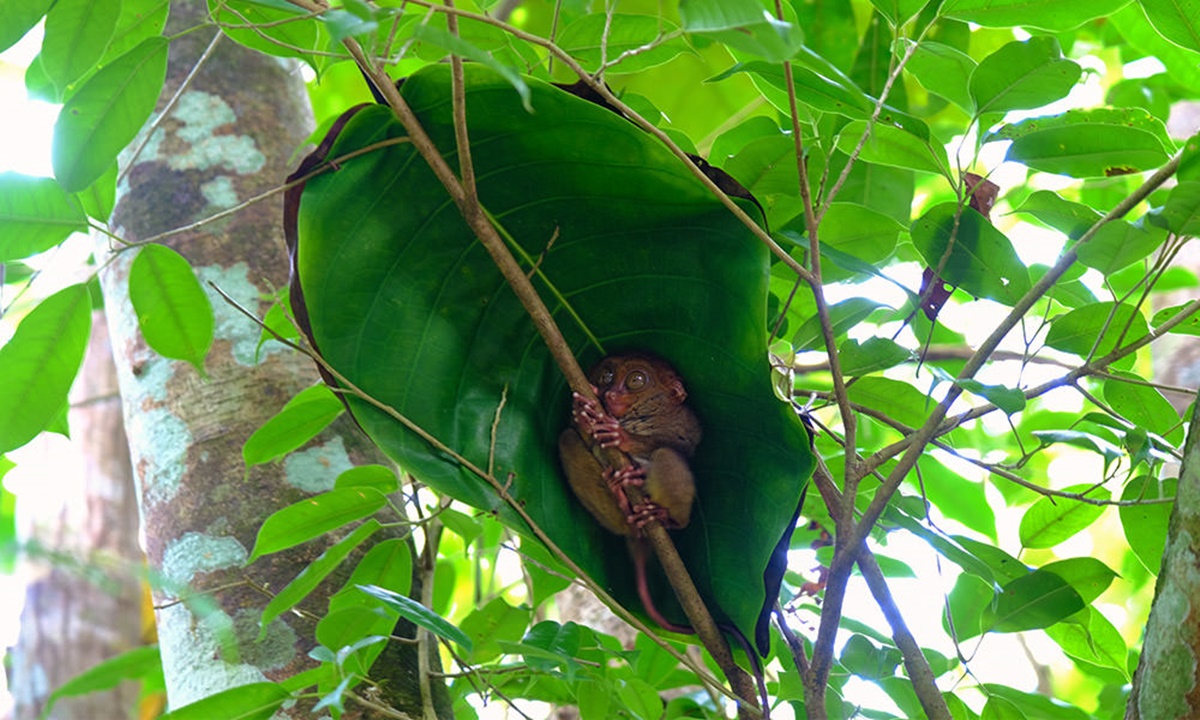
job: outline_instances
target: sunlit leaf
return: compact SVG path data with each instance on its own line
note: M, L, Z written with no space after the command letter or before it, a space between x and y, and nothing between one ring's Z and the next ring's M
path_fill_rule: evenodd
M1151 504L1125 505L1119 507L1119 514L1125 537L1136 556L1150 572L1158 575L1166 542L1173 502ZM1159 481L1149 475L1140 475L1128 482L1122 492L1121 499L1126 501L1172 499L1176 496L1178 480L1174 478Z
M1015 632L1048 627L1086 607L1080 595L1065 581L1056 574L1042 568L1010 581L1004 585L993 606L986 613L985 626L990 624L990 629L997 632Z
M46 74L61 90L86 73L103 55L114 32L121 8L121 0L57 0L46 17L45 33L41 51L42 68Z
M1138 4L1145 13L1148 20L1163 37L1180 46L1195 51L1200 51L1200 0L1139 0Z
M320 536L330 531L366 517L380 510L386 503L386 498L373 488L344 488L312 496L276 511L266 518L259 529L254 548L246 563L250 563L260 557L295 546Z
M73 285L43 300L21 322L12 338L0 350L0 393L0 454L24 445L50 424L65 408L68 392L82 363L91 327L91 305L85 285Z
M1009 43L982 60L971 76L970 91L974 99L977 114L1041 107L1065 96L1079 79L1082 71L1079 65L1063 57L1058 41L1052 37L1035 37L1023 42Z
M247 439L241 451L247 467L272 460L296 449L315 436L326 427L344 411L344 406L324 384L305 389L285 405L279 412L260 427Z
M279 685L267 682L261 682L235 687L221 691L197 701L161 715L159 720L210 720L217 717L241 720L265 720L271 717L292 695Z
M11 172L0 173L0 238L0 264L23 258L45 251L63 241L73 232L86 230L87 218L83 212L53 179L34 177Z
M138 318L139 327L149 346L165 357L187 361L204 375L204 360L213 341L215 324L211 303L186 259L167 246L149 245L140 249L129 270L129 296Z
M117 155L135 136L152 112L162 88L166 72L168 41L161 37L154 37L144 41L90 77L62 108L55 126L52 159L55 176L66 191L75 192L82 190L98 178L115 162Z
M941 14L989 27L1024 26L1058 32L1069 30L1097 17L1102 17L1115 11L1126 4L1129 0L1043 0L1039 1L1023 0L948 0L942 5Z
M1023 515L1019 530L1022 546L1028 548L1050 548L1070 538L1096 521L1104 511L1104 506L1061 497L1043 497L1033 504ZM1106 500L1110 497L1107 490L1086 485L1076 485L1063 489L1068 492L1084 493L1093 500Z
M590 72L595 72L603 58L605 62L613 62L626 52L630 54L607 71L611 73L637 72L666 62L687 48L679 38L664 41L663 36L676 31L676 26L668 21L648 15L590 13L564 27L556 40L556 44L575 58Z

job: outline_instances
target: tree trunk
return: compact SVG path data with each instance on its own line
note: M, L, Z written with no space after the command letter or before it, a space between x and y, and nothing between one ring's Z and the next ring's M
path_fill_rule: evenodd
M1146 629L1143 647L1126 711L1126 720L1184 718L1200 717L1200 609L1196 606L1200 593L1200 577L1195 570L1200 558L1200 405L1193 410L1181 468L1177 496L1169 524L1167 540L1155 595Z
M34 720L42 715L50 693L93 665L143 644L142 589L144 557L138 543L138 510L109 339L102 312L96 312L86 360L73 390L69 423L74 439L48 434L37 440L43 459L27 465L36 472L53 476L34 478L42 492L23 494L29 500L45 498L50 502L22 501L18 509L35 577L28 584L12 671L16 718ZM59 700L52 715L57 720L137 717L139 689L134 682L125 682L115 690Z
M335 476L354 465L381 461L378 453L345 416L285 460L246 469L240 450L250 434L302 389L318 380L311 360L271 342L258 351L260 329L208 288L216 315L216 339L206 364L207 380L186 362L168 360L149 350L138 333L126 286L133 252L115 252L102 275L140 501L147 556L157 580L157 618L170 708L177 708L229 687L266 680L282 680L314 665L306 655L314 646L314 618L324 614L329 595L341 585L337 576L328 580L293 612L271 622L259 641L259 621L264 604L337 538L317 540L244 566L262 520L277 509L333 487ZM121 184L111 226L123 240L136 243L164 231L189 225L280 185L313 124L305 88L295 64L255 53L222 37L138 158L121 158L128 177ZM212 283L259 317L269 308L263 298L287 285L287 260L281 230L281 200L278 194L231 217L170 238L166 243L189 259L203 284ZM372 674L384 687L374 700L421 716L421 694L415 690L416 651L387 652ZM174 38L160 110L177 91L215 35L207 28ZM204 1L173 2L168 35L190 30L206 21ZM298 703L284 713L307 718L311 704ZM362 717L348 704L346 717Z

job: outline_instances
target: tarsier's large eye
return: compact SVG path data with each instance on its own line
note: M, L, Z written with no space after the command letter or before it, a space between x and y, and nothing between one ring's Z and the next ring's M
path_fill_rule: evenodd
M626 383L627 389L635 391L642 389L647 383L648 379L646 374L641 371L633 371L627 376Z
M603 370L599 378L599 385L602 387L609 387L613 382L614 378L614 374L612 370Z

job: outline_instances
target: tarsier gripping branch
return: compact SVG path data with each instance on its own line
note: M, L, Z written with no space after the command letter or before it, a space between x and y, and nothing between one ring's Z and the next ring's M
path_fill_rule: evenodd
M628 538L640 597L649 616L666 629L681 632L691 632L666 620L651 602L646 576L647 547L639 529L654 519L673 530L687 526L695 496L695 482L688 463L702 436L700 422L686 403L687 392L679 375L664 359L645 353L608 356L591 369L589 376L601 401L601 407L579 395L574 395L573 426L564 430L559 437L559 451L568 482L578 499L606 530ZM616 448L632 456L635 465L621 470L605 469L592 453L592 448ZM645 492L645 501L634 505L627 499L625 488L633 484Z

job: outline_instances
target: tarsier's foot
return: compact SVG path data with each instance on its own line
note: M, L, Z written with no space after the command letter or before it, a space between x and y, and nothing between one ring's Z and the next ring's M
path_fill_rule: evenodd
M588 435L601 447L619 447L624 439L624 434L617 419L607 413L595 402L577 393L573 393L573 419L577 426Z
M628 515L627 519L629 523L640 530L653 521L658 521L666 527L670 527L672 523L667 509L651 501L647 501L632 508L632 512Z
M615 470L610 468L605 469L603 475L610 490L616 498L621 511L628 516L632 511L628 498L625 492L625 487L632 485L640 486L644 484L645 474L644 470L635 464L625 468Z

